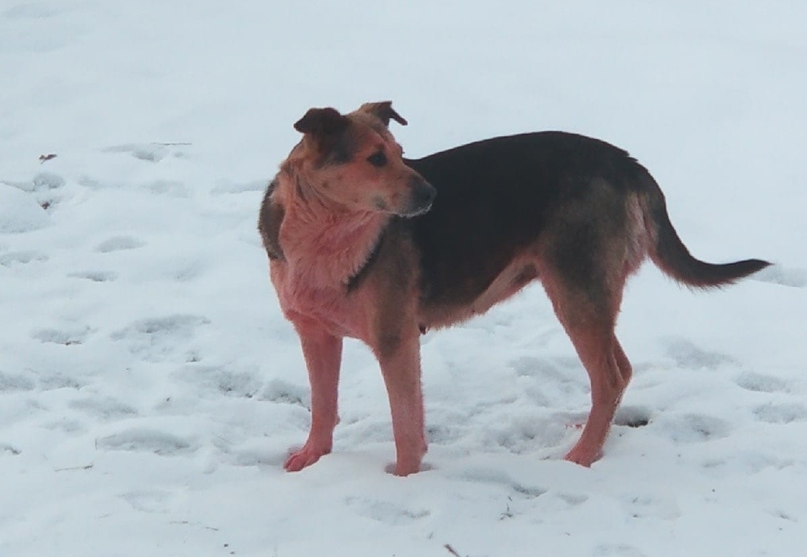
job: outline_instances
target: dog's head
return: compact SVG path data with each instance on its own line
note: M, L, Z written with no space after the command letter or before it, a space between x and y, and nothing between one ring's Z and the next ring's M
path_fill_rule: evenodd
M391 119L403 125L408 123L391 107L391 102L366 103L352 113L343 115L333 108L312 108L293 126L305 136L296 151L295 159L299 161L299 170L306 182L321 197L352 210L383 212L409 217L422 214L429 210L437 191L416 172L403 163L403 150L387 128Z

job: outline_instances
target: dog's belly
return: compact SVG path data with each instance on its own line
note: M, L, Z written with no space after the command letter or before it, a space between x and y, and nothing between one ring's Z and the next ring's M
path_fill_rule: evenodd
M487 312L491 307L515 294L539 276L536 258L528 256L520 256L515 258L484 287L478 289L478 293L469 302L448 302L432 304L422 304L420 308L420 323L421 329L437 328L449 326Z

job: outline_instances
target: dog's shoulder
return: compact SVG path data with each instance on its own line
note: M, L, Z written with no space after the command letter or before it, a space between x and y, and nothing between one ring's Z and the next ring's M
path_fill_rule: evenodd
M264 246L266 250L270 260L274 259L283 260L285 259L279 240L279 231L285 215L285 211L282 205L273 198L273 193L277 187L278 182L276 177L268 186L262 202L259 217L258 228L262 238Z
M408 288L412 275L413 267L419 263L419 254L413 242L412 233L413 219L397 217L393 217L387 223L381 233L375 246L370 253L364 265L349 279L347 292L350 293L358 289L369 275L376 273L384 274L389 282L397 288L404 289Z

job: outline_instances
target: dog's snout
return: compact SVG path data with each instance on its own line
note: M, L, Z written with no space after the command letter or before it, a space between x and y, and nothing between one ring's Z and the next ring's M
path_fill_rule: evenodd
M416 203L422 206L430 207L434 200L437 193L435 188L430 183L423 181L414 188L413 197Z
M419 179L412 184L409 204L405 216L416 216L425 213L430 209L438 191L430 184L424 180Z

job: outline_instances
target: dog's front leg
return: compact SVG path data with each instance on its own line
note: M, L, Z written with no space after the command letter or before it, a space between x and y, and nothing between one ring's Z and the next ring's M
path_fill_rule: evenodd
M304 446L290 455L284 465L286 471L298 471L314 463L322 456L331 452L333 439L333 432L338 420L337 400L339 373L342 351L342 338L334 336L317 328L297 326L307 367L311 390L311 426L308 438Z
M392 337L381 339L375 351L379 361L390 401L394 437L397 456L395 467L393 471L396 475L405 476L419 471L422 459L427 449L424 427L424 413L421 383L420 350L419 337L416 333L402 337L396 335Z

